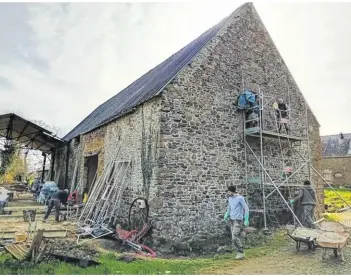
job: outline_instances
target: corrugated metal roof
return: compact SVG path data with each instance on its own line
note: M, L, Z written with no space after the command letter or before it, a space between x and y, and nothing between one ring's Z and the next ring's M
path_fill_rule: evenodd
M50 131L43 128L34 123L27 120L15 114L11 113L9 114L0 115L0 137L3 137L9 140L16 140L27 147L45 152L49 152L53 149L61 147L64 143L60 138L54 137Z
M343 139L341 139L341 135L340 134L336 135L325 136L321 136L321 140L323 144L322 155L324 157L331 157L335 156L339 157L351 155L351 133L347 133L349 134L343 134Z
M193 60L196 55L217 33L224 25L228 17L204 33L199 37L183 48L178 52L148 72L122 91L98 107L77 126L62 139L68 141L80 134L88 132L117 118L131 111L137 106L151 99L161 92L164 87L178 75L183 68ZM235 11L232 16L239 13L247 4L244 4Z

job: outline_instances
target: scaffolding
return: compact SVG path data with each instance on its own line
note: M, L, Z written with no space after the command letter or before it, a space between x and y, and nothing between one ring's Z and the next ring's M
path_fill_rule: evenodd
M317 213L321 211L321 205L318 192L312 180L312 173L322 179L328 186L332 188L339 198L350 207L350 206L331 186L313 166L311 162L309 143L309 132L308 109L307 104L297 103L291 104L290 96L288 90L288 100L283 102L287 105L288 111L282 111L277 108L277 104L279 97L265 93L260 90L256 94L257 101L249 108L244 111L244 118L243 122L245 154L245 186L242 190L242 194L245 195L250 207L251 212L263 214L263 224L265 229L267 229L267 222L280 225L277 216L277 212L282 212L286 211L292 215L295 225L302 225L292 206L290 205L289 200L293 198L299 188L303 186L304 181L309 180L316 194L317 203ZM252 201L251 197L255 197L255 201ZM261 202L256 200L261 198ZM293 111L297 107L297 111ZM286 113L282 116L282 112ZM277 196L273 199L273 195Z

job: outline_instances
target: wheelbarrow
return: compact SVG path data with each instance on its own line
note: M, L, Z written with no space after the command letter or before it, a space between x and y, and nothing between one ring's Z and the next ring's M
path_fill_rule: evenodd
M326 253L328 249L333 250L334 256L340 261L344 261L343 248L347 245L347 241L349 237L349 233L345 231L343 227L340 223L336 222L322 222L317 226L324 232L319 235L316 240L318 246L323 249L322 260L326 260Z
M302 243L306 244L308 247L308 249L314 251L316 247L316 240L319 234L321 234L323 231L316 229L311 229L303 227L298 227L290 234L287 230L287 235L292 239L294 240L296 244L296 248L297 252L300 250L301 244Z
M349 236L350 235L346 232L339 233L329 232L325 232L323 233L317 237L316 241L319 247L323 248L322 260L326 260L326 255L327 249L329 249L333 250L334 254L334 255L338 260L343 262L344 260L343 249L347 244L347 240Z

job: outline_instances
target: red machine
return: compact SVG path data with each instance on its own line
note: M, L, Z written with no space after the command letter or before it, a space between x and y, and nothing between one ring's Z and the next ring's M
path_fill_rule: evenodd
M150 257L155 258L156 256L156 252L147 246L140 243L141 240L147 233L150 230L151 226L150 224L145 224L142 229L141 231L135 230L128 231L118 228L116 228L116 238L120 240L121 240L123 245L126 244L136 251L141 255Z
M122 241L122 243L127 245L136 251L141 255L154 258L156 256L156 252L152 249L145 245L141 243L142 239L147 235L152 226L152 225L148 218L149 211L149 207L147 199L139 197L134 200L131 204L129 209L128 220L128 225L131 231L124 230L117 227L115 235L116 238Z

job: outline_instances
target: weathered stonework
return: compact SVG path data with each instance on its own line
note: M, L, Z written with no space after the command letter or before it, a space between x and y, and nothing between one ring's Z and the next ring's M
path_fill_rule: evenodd
M160 95L137 107L134 112L126 115L98 129L82 135L79 146L70 141L71 152L69 176L71 177L76 159L80 160L81 165L79 175L84 174L83 163L85 154L99 150L99 173L113 159L133 161L129 185L124 194L120 214L124 221L131 201L137 197L145 197L149 200L151 217L153 221L153 231L152 236L156 245L171 243L176 249L181 243L182 248L197 247L203 244L215 244L215 238L226 235L227 231L223 216L226 206L225 192L228 185L233 184L245 191L251 209L260 208L262 200L262 190L255 190L253 186L246 187L244 132L243 115L236 111L234 104L238 96L243 89L266 92L273 97L283 97L290 105L294 113L292 120L292 131L295 136L305 135L308 130L310 144L303 142L296 148L305 156L311 156L313 165L320 170L320 152L319 125L310 110L306 121L305 100L302 95L252 5L246 5L240 13L231 18L219 32L163 91ZM279 141L267 138L263 151L267 162L273 170L272 174L281 167L281 154ZM280 216L288 208L276 192L267 203L271 208L280 211ZM247 157L249 171L253 177L257 176L257 162L253 154ZM264 117L266 126L271 128L273 112L268 112ZM255 214L251 217L256 223L262 219L262 214ZM257 151L257 141L251 141L251 146ZM313 175L314 182L318 187L321 181ZM284 150L284 156L293 156L288 151ZM283 191L285 198L291 197L287 191ZM303 174L308 175L307 168Z
M160 237L192 241L202 241L224 233L225 225L222 219L226 204L224 194L228 184L241 185L244 181L243 115L235 111L234 104L241 91L245 88L257 91L264 91L276 97L283 97L290 105L294 113L292 120L293 134L301 137L306 131L305 101L263 25L252 6L248 7L235 16L166 89L162 95L161 130L161 141L163 145L159 150L162 157L158 162L161 171L158 177L158 185L160 193L168 201L164 204L161 217L163 222L155 226L154 232ZM277 157L281 151L277 140L267 140L264 152L269 157ZM286 208L280 196L274 195L268 204L279 209ZM319 135L311 136L310 149L311 153L318 153ZM311 125L309 134L318 132L318 123L309 115L308 120ZM253 207L258 206L262 200L260 192L256 196L248 197ZM304 155L308 150L307 143L301 143L300 150ZM248 157L248 164L256 163L255 157ZM264 114L264 118L271 118L273 114ZM318 161L317 154L312 154L315 158L314 162Z
M138 197L143 197L149 200L149 204L151 208L151 213L157 211L157 204L159 200L156 194L155 171L160 118L159 119L160 99L156 98L136 108L135 112L125 116L107 126L104 148L105 148L105 165L114 158L121 161L132 161L132 167L131 176L126 189L124 193L120 216L125 220L128 213L129 207L134 199Z
M330 172L331 178L331 183L335 186L340 186L351 187L351 156L347 156L343 157L324 157L321 162L322 171L327 170L331 171Z

